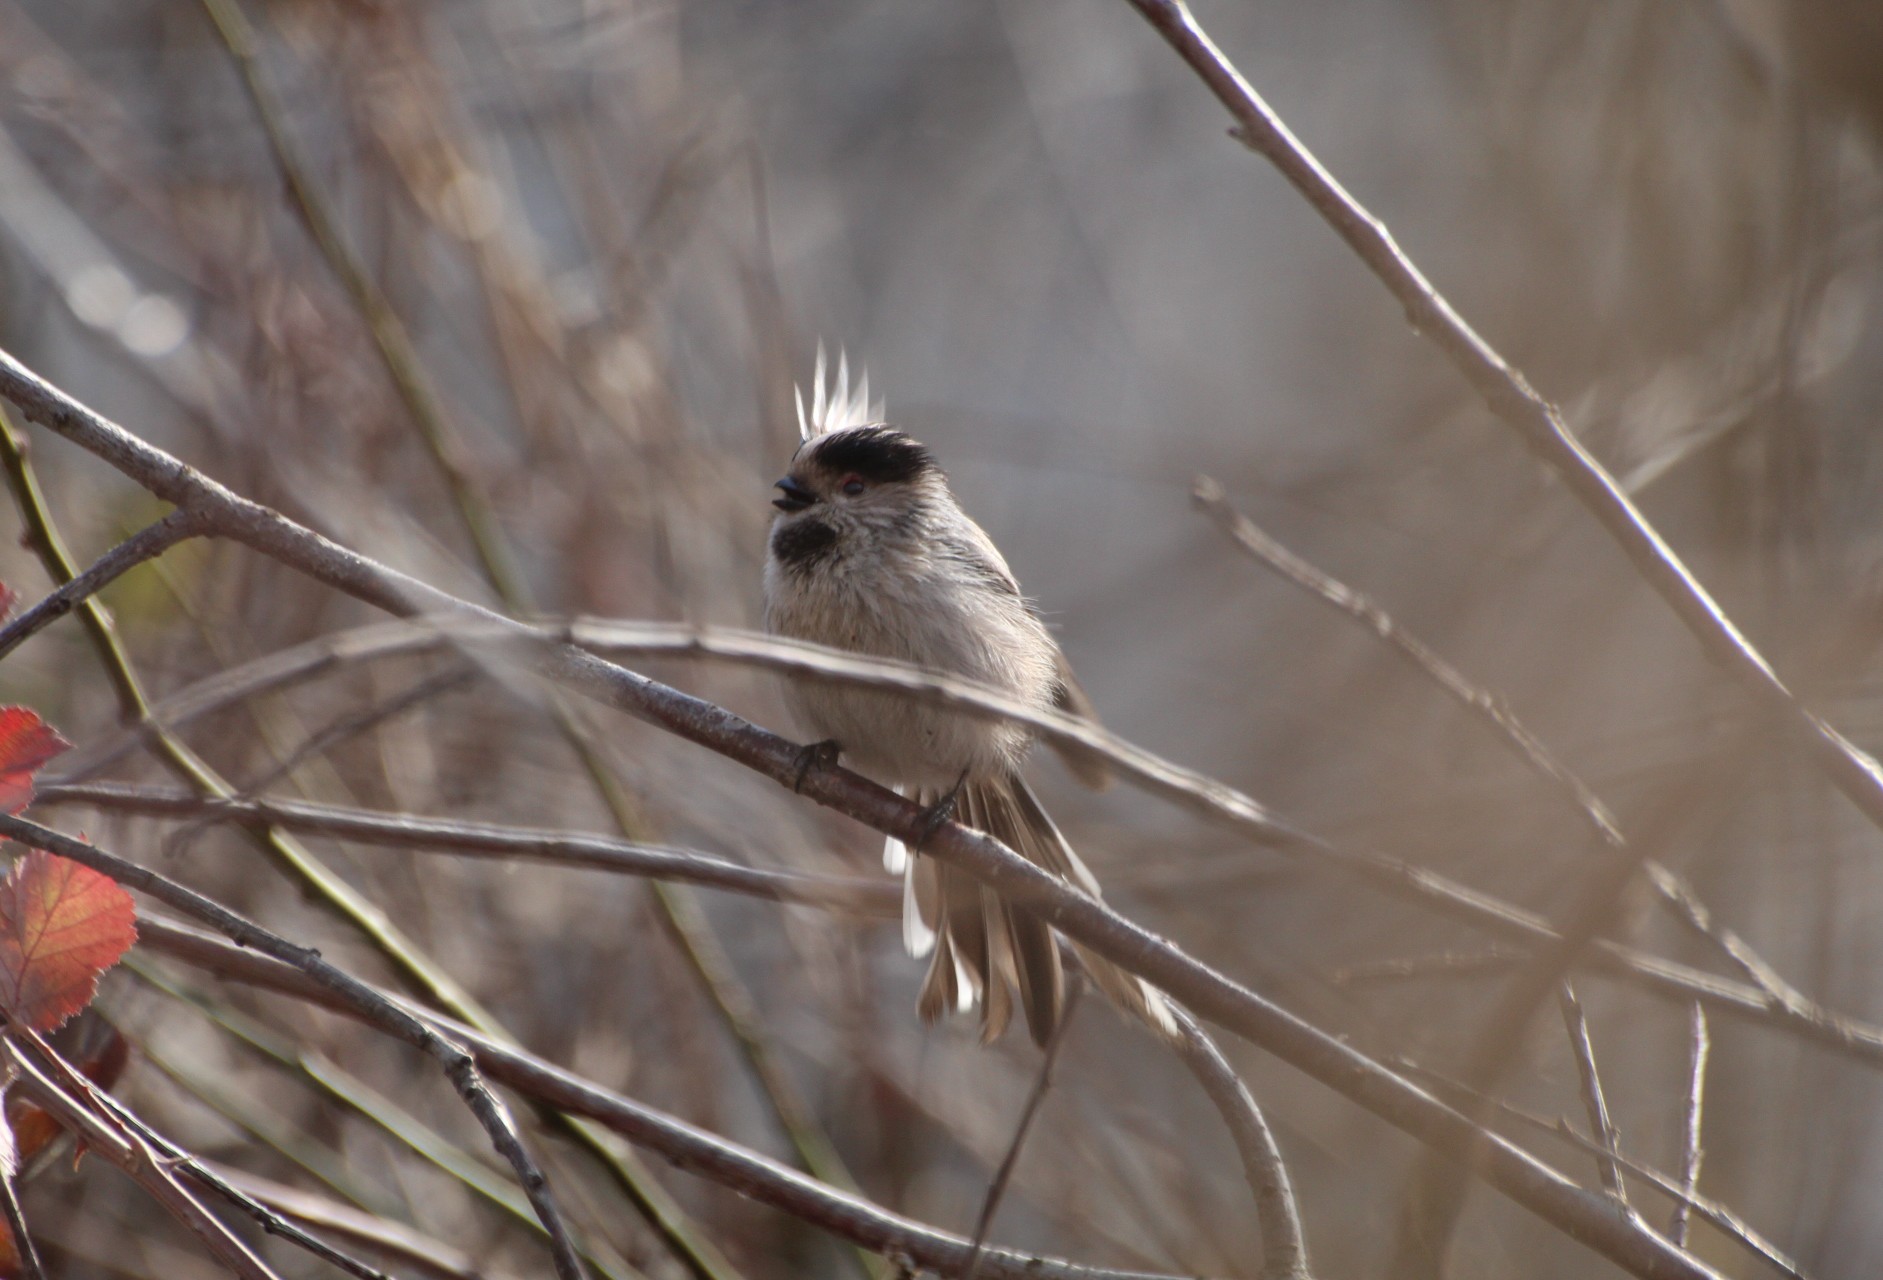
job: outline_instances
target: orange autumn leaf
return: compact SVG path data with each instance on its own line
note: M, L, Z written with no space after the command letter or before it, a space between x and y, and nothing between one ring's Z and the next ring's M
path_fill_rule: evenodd
M69 748L71 744L30 709L18 706L0 707L0 810L16 815L32 801L34 775L47 762Z
M131 897L112 880L73 861L30 849L0 885L0 1010L39 1031L52 1030L89 1004L99 976L114 964L136 939L135 910Z

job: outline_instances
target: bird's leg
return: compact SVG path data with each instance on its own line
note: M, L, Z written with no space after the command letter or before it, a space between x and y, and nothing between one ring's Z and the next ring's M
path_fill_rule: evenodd
M919 852L928 839L943 825L952 818L958 799L969 770L964 769L954 785L933 804L925 809L917 824L917 838L910 846L913 851Z
M825 739L799 748L795 760L795 774L792 788L795 793L801 794L805 782L812 769L829 769L838 763L842 751L841 744L834 739Z

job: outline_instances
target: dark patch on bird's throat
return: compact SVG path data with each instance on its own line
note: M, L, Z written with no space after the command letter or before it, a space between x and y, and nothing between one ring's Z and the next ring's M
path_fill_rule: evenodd
M856 428L846 428L815 441L813 457L817 465L836 475L854 474L873 484L907 482L938 469L930 452L922 444L894 428L878 425Z
M836 530L822 521L809 518L778 523L771 536L770 548L773 555L781 565L794 574L802 574L835 556L838 537Z

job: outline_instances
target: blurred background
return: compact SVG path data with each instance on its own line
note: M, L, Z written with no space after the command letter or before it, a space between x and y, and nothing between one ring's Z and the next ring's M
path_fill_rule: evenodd
M821 339L866 366L891 419L929 444L1056 628L1109 727L1346 844L1421 863L1547 915L1565 907L1600 846L1574 805L1368 633L1244 558L1188 499L1199 472L1276 538L1376 601L1506 704L1782 976L1835 1012L1883 1021L1883 840L1705 658L1589 518L1486 410L1295 192L1224 134L1227 118L1165 44L1120 0L492 2L0 0L0 344L71 393L239 491L414 575L515 611L756 626L769 490L797 436L791 398ZM1861 746L1883 748L1875 640L1883 599L1883 317L1883 17L1867 0L1362 0L1340 5L1214 0L1197 15L1260 91L1478 329L1552 400L1800 694ZM343 911L350 891L534 1051L780 1159L799 1160L691 954L870 1199L947 1229L969 1233L1040 1061L1019 1033L984 1051L966 1024L924 1029L892 924L538 866L496 866L306 841L332 881L239 833L68 808L58 824L165 869L380 982L423 988ZM697 748L446 654L350 664L180 731L230 785L360 807L632 834L783 868L879 875L877 837ZM220 1163L352 1205L462 1251L482 1276L542 1275L546 1254L519 1217L477 1189L487 1146L446 1086L354 1026L148 958L109 979L99 1005L136 1049L120 1094L177 1140ZM1042 758L1046 801L1125 913L1373 1055L1459 1074L1509 972L1482 935L1315 867L1257 851L1125 786L1093 797ZM1080 1013L991 1238L1104 1265L1253 1276L1257 1232L1230 1141L1181 1065L1094 1000ZM1883 1261L1883 1079L1873 1066L1751 1022L1713 1019L1701 1184L1816 1276L1872 1274ZM188 544L107 593L133 667L152 699L375 619L363 608L234 546ZM1313 1081L1231 1043L1294 1173L1318 1275L1380 1274L1416 1146ZM59 1162L28 1186L26 1209L59 1276L217 1275L190 1236L101 1161ZM1578 982L1624 1151L1676 1171L1690 1046L1685 1007L1593 975ZM736 1276L861 1275L855 1254L796 1221L662 1165L651 1173ZM62 622L0 669L0 699L33 705L97 761L124 708L84 631ZM606 1276L689 1274L593 1152L544 1135L549 1169ZM61 531L83 564L162 510L96 460L36 437L33 456ZM1451 1273L1588 1276L1608 1264L1483 1189L1461 1223ZM1542 1010L1504 1087L1515 1104L1585 1124L1562 1026ZM674 662L648 672L795 735L769 677ZM1740 976L1643 892L1612 932L1666 956ZM8 503L0 579L33 600L49 586ZM1700 1222L1692 1247L1729 1275L1772 1272ZM1513 1127L1519 1141L1588 1186L1596 1166L1571 1146ZM111 759L101 777L173 785L160 752ZM1637 1207L1664 1225L1669 1202L1636 1183ZM284 1276L324 1269L271 1244Z

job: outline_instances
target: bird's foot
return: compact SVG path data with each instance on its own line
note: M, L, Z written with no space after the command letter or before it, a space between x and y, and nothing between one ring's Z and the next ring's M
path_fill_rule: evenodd
M801 794L806 779L814 769L821 770L836 767L841 755L841 744L834 739L827 739L801 747L796 756L794 780L792 786L793 792Z
M914 851L919 852L928 839L953 817L959 796L968 772L964 769L961 775L947 793L925 809L917 824L916 838L909 846Z

